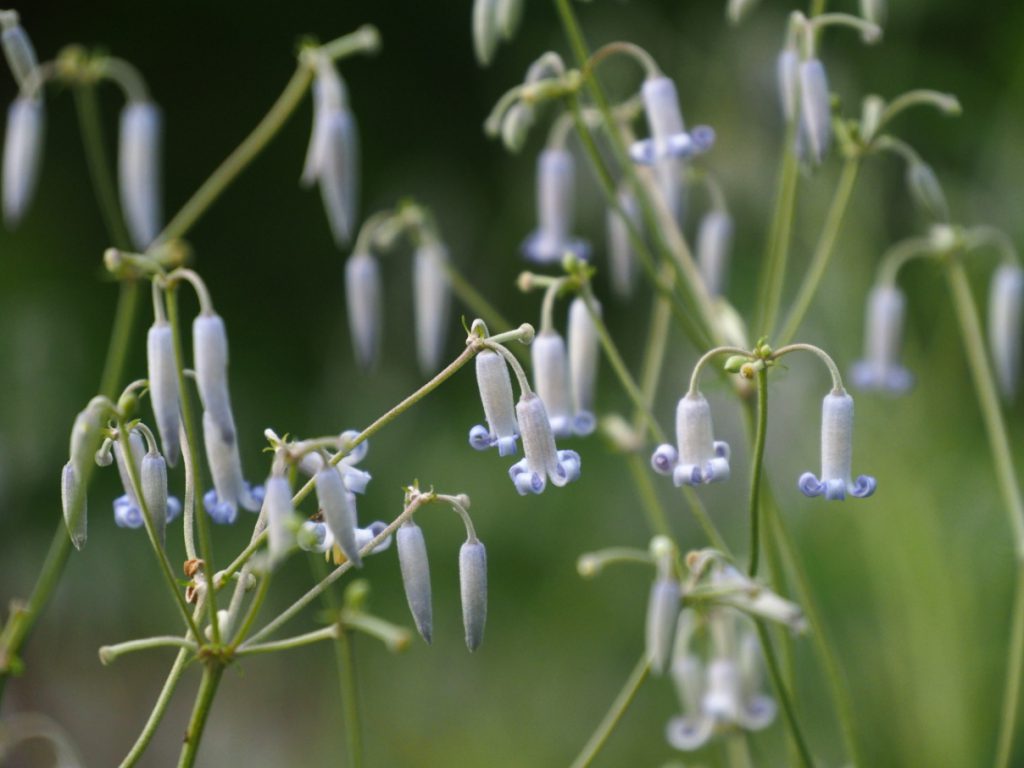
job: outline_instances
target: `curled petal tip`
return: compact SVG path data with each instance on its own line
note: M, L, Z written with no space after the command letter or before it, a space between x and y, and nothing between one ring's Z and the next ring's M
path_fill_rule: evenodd
M651 458L651 464L653 469L660 474L668 476L672 475L674 467L678 459L678 453L675 447L669 444L662 444L656 449Z
M849 493L856 498L865 498L871 496L877 488L877 482L874 477L865 475L859 475L853 483L853 487L849 489Z
M696 486L702 484L703 475L700 467L693 464L677 464L673 472L673 481L676 487L680 487L684 485Z
M821 495L825 490L825 484L819 481L815 475L811 472L805 472L800 477L797 484L800 491L809 497L815 497Z

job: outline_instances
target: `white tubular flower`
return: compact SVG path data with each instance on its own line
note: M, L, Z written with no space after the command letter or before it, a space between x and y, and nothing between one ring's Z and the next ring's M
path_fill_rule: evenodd
M567 450L558 451L543 402L535 393L529 392L522 395L516 407L516 412L522 437L525 457L510 468L509 473L519 494L540 493L545 489L547 477L557 487L563 486L579 477L581 464L579 455L575 451Z
M913 376L899 363L905 312L905 295L896 285L881 283L874 286L869 294L865 325L865 357L853 365L851 372L851 380L858 389L881 391L900 395L912 386Z
M614 208L608 208L606 221L607 229L607 245L611 285L617 296L624 299L632 295L635 282L636 258L629 235L628 221L639 227L641 220L640 209L635 196L627 187L621 187L618 193L619 202L625 212L625 216Z
M5 58L20 89L25 90L28 86L32 76L38 65L38 59L33 45L24 28L18 23L16 15L6 11L6 16L0 42Z
M742 634L739 643L739 661L741 696L741 706L738 723L743 729L755 731L765 729L774 719L777 708L774 700L761 692L763 681L761 666L759 639L752 632L748 631Z
M288 554L296 543L295 528L295 512L292 502L292 491L288 480L285 476L273 474L266 480L263 507L266 519L268 538L268 549L271 566L276 565Z
M317 62L317 74L313 89L314 112L312 130L300 183L307 187L318 181L323 204L335 243L341 248L348 242L356 225L358 212L359 168L359 137L357 124L348 104L347 91L343 81L331 61L323 58Z
M410 519L398 528L396 535L399 560L404 586L409 607L418 631L425 641L430 645L432 638L432 616L431 589L428 558L422 529Z
M193 352L197 386L205 413L210 415L209 422L220 430L222 441L231 443L235 441L234 421L231 407L227 373L228 363L228 344L224 321L218 314L198 314L193 323ZM208 421L204 416L204 425Z
M831 110L831 99L825 70L821 61L815 57L800 63L799 68L801 127L810 154L809 159L816 164L820 164L830 148L832 139Z
M534 385L538 396L543 402L553 434L558 437L571 435L573 430L573 413L567 354L565 344L560 334L552 330L545 330L538 334L531 346L531 354L534 377Z
M831 500L843 500L847 493L857 498L869 497L876 489L876 479L862 474L855 481L851 480L854 403L852 397L844 391L837 392L833 391L824 397L822 416L822 469L820 481L812 472L805 472L798 480L798 488L809 497L822 495Z
M702 701L702 710L706 716L716 722L724 724L737 722L741 707L741 691L739 671L735 661L730 658L715 658L708 667L706 688Z
M496 445L500 456L514 455L516 451L516 440L518 433L512 387L507 364L501 355L491 350L484 350L477 354L475 364L478 384L487 425L476 425L470 430L469 437L470 446L478 450L485 450Z
M65 465L62 471L61 484L62 509L65 522L72 542L76 549L81 549L87 541L87 496L80 487L76 474L74 462L69 460Z
M345 270L346 278L346 298L350 331L357 361L364 370L372 369L377 360L382 330L381 304L382 300L381 277L377 261L370 253L356 253L348 259Z
M204 495L204 505L208 513L214 521L220 524L229 524L234 522L237 517L237 508L242 498L248 494L243 477L239 452L232 425L230 440L225 438L223 429L209 410L203 412L203 430L205 450L214 488Z
M356 568L361 567L362 563L356 539L357 516L356 509L350 498L342 476L335 467L326 465L315 474L315 482L319 504L323 510L325 519L335 541L345 556Z
M786 122L790 123L796 118L799 99L799 56L795 48L786 47L780 52L776 64L776 76L781 108Z
M699 392L686 394L679 402L676 414L676 428L678 449L668 444L660 445L652 456L652 467L661 474L672 475L675 486L701 484L727 479L729 475L729 446L723 441L714 441L710 407L704 396Z
M167 320L157 320L150 328L147 335L147 357L150 397L166 461L172 467L176 465L180 450L180 440L179 427L180 420L179 385L175 360L172 329Z
M13 228L20 222L27 210L35 191L41 158L45 123L45 113L42 99L20 96L9 107L4 149L2 182L4 218L9 228Z
M543 264L560 263L567 250L581 259L586 259L589 254L589 245L584 241L571 236L574 213L574 183L575 165L572 153L563 148L547 148L539 155L537 170L537 209L539 225L537 231L527 238L522 247L523 254L529 260Z
M441 243L431 242L420 246L415 250L413 265L413 293L417 357L421 372L425 375L433 374L439 368L444 349L450 306L450 292L446 270L448 255L447 249Z
M722 295L728 270L733 237L733 222L731 216L725 210L713 210L704 216L699 229L697 247L698 264L709 294L715 296Z
M119 157L118 163L120 199L126 222L134 247L143 252L158 235L162 224L162 115L158 106L150 101L131 101L126 104L120 116Z
M646 618L645 641L646 653L653 671L660 675L665 669L672 647L673 634L677 623L681 593L678 581L669 574L660 574L653 583L650 591Z
M164 545L166 538L166 527L169 520L169 504L166 460L156 451L148 451L141 461L141 483L143 498L158 539Z
M578 435L589 435L595 430L597 422L595 415L595 398L600 341L597 328L582 298L576 297L570 305L568 324L568 345L569 363L573 408L572 430ZM600 313L600 305L595 302L595 306Z
M1008 401L1014 398L1019 383L1021 360L1022 311L1024 311L1024 270L1018 264L1003 264L995 272L991 280L988 319L989 345L1001 392Z
M142 437L137 431L132 431L128 437L132 456L125 456L120 440L114 440L113 445L113 452L124 493L113 502L115 522L119 527L134 528L140 528L145 524L140 503L132 482L128 461L133 461L136 476L141 477L142 462L146 452L145 442Z
M487 614L487 576L486 551L483 543L474 537L464 542L460 549L459 566L460 589L466 645L471 652L475 651L482 642Z

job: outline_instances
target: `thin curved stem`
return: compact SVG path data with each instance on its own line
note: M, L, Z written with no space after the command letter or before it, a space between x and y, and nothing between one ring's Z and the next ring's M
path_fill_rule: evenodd
M761 278L757 309L755 313L757 335L769 335L776 321L783 290L797 193L799 163L795 151L796 121L790 121L785 134L783 154L779 172L773 217L770 228Z
M797 351L806 351L815 354L825 365L828 369L833 383L833 392L838 394L845 392L843 385L841 374L834 360L822 349L814 345L803 343L794 343L779 348L774 351L771 356L771 360L777 360L788 354Z
M580 753L572 763L572 768L585 768L590 765L599 753L618 724L635 697L650 671L650 661L646 653L643 654L607 713Z
M796 747L801 764L807 768L813 768L814 762L800 728L791 696L782 677L769 634L762 619L755 619L755 623L760 640L767 668L777 695L781 703L788 732Z
M721 354L726 354L739 355L749 357L753 357L750 351L738 347L726 346L720 346L712 349L702 355L698 360L693 369L688 390L689 394L696 394L699 390L699 378L702 370L711 359Z
M857 156L846 160L826 218L824 226L808 268L778 338L778 344L785 344L792 340L811 305L828 265L850 201L861 162Z
M753 450L748 510L750 529L750 557L748 575L752 578L756 577L759 562L760 546L760 493L763 470L763 460L766 440L768 399L767 386L767 370L762 368L757 371L757 426Z

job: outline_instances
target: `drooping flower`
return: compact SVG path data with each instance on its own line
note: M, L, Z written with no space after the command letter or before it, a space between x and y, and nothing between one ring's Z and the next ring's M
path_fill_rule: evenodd
M822 62L815 57L801 62L799 66L800 101L801 119L800 127L810 160L816 164L820 164L830 148L832 139L831 110L831 100L827 78Z
M399 560L407 601L418 631L425 641L430 645L432 637L432 611L429 566L425 542L421 528L409 519L398 528L396 535Z
M43 137L45 125L45 113L42 99L36 97L20 96L9 106L4 148L2 185L4 218L8 226L13 228L20 222L27 210L35 191L42 153Z
M434 241L422 245L416 249L413 258L413 298L415 314L415 326L417 357L421 372L425 375L433 374L438 368L443 354L450 306L450 292L446 269L448 251L441 243Z
M5 58L20 89L24 91L29 88L31 79L38 67L38 59L33 45L26 31L19 21L17 13L12 11L4 11L1 20L4 28L0 36L0 42Z
M467 648L472 652L476 650L482 642L487 614L487 577L486 550L482 542L472 536L460 547L459 567L460 591Z
M629 235L628 221L638 228L641 222L640 208L635 196L627 187L621 187L617 195L619 203L625 214L610 206L607 211L607 245L611 285L616 295L622 298L629 298L632 294L635 281L635 270L636 257Z
M913 382L913 376L899 362L905 312L905 295L896 285L879 282L869 293L865 325L865 358L855 363L851 370L851 379L855 387L866 390L874 390L900 394L909 389Z
M553 434L557 437L563 437L573 433L573 411L566 346L561 335L553 330L542 330L535 338L531 346L531 354L534 377L534 386L538 395L543 402Z
M676 414L676 431L678 448L668 444L660 445L651 457L652 467L662 475L671 475L676 486L701 484L727 479L729 475L729 446L723 441L714 441L710 407L705 397L699 392L685 394L678 404Z
M479 451L497 445L500 456L514 455L516 451L516 439L518 435L512 387L507 364L499 353L489 350L483 350L477 354L475 364L478 384L487 425L476 425L469 431L469 444Z
M290 484L286 476L273 473L266 481L263 505L266 521L268 537L268 551L271 564L273 565L279 562L285 557L295 544L295 512L292 502L292 492Z
M161 167L162 115L158 106L152 101L128 101L121 113L118 164L120 200L126 223L134 246L141 251L145 250L158 235L162 224L162 172Z
M582 297L576 297L570 305L568 324L568 344L569 366L573 411L572 429L574 433L581 436L590 434L596 429L595 402L600 340L597 327ZM595 308L600 315L600 305L595 301Z
M147 335L147 356L150 397L158 431L167 463L172 467L176 465L180 450L180 440L179 427L180 423L179 384L175 362L172 329L166 319L158 319L150 328Z
M378 262L370 253L362 252L353 255L348 259L345 269L345 284L349 326L357 361L364 370L373 369L378 356L382 330L381 304L382 300L382 292L380 272Z
M141 462L141 486L143 498L158 539L162 545L166 539L166 527L168 522L170 501L168 494L167 467L164 459L155 449L146 452Z
M1005 264L996 269L991 281L988 320L989 345L1000 389L1006 400L1012 400L1016 393L1020 376L1021 358L1022 324L1024 313L1024 270L1018 264Z
M510 468L509 473L520 496L529 493L539 494L544 490L548 478L559 488L578 478L580 474L580 457L574 450L557 450L553 433L543 401L534 392L525 392L515 408L522 438L525 457Z
M523 254L527 259L542 264L559 263L567 251L574 253L579 259L586 259L589 254L589 246L585 241L571 236L574 211L574 183L575 165L572 154L564 148L547 148L539 155L537 170L537 199L538 229L526 239L522 247Z
M703 217L699 230L697 244L697 259L700 270L709 294L714 297L722 294L728 269L733 236L733 221L727 211L715 209Z
M870 496L876 489L876 479L866 475L859 475L855 481L851 480L854 403L852 397L844 391L833 391L824 397L822 415L822 470L820 479L810 472L806 472L798 479L798 486L805 495L812 497L822 495L831 500L843 500L847 494L860 498Z
M345 486L342 474L333 466L325 465L315 474L315 480L318 499L328 526L337 544L345 556L357 567L361 567L362 563L355 535L357 524L356 508L349 497L350 493Z
M797 110L800 96L799 85L799 56L795 47L786 47L779 54L776 65L776 76L780 102L783 114L787 123L792 122L797 116Z

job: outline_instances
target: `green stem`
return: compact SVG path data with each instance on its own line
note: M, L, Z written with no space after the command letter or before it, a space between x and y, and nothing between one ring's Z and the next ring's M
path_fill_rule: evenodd
M859 157L850 157L845 163L820 236L810 263L777 341L780 346L788 343L794 337L811 305L829 262L849 204L858 174L860 163Z
M157 636L128 641L108 646L102 646L98 651L103 664L110 664L120 656L128 653L165 647L174 647L194 651L198 648L192 640L174 635L167 636Z
M761 280L756 321L757 335L769 335L775 323L783 290L796 197L799 165L795 150L795 121L787 127L777 186L774 212L769 234Z
M211 661L205 668L190 720L184 737L184 741L177 768L190 768L194 765L200 743L212 703L224 670L223 665Z
M247 645L237 651L236 656L242 656L276 652L294 649L326 640L336 639L342 630L336 625L315 630L296 636L277 641Z
M444 267L446 275L453 292L471 311L475 315L483 319L491 329L499 332L511 330L513 326L509 322L482 294L478 292L466 278L451 264L450 260L444 260Z
M766 663L774 688L782 706L785 720L789 734L796 746L801 764L807 768L813 768L814 763L800 728L790 694L785 685L772 645L771 640L763 620L757 619L755 621Z
M955 256L948 263L947 275L969 365L974 381L1000 489L1015 542L1016 578L1016 592L1011 620L1011 634L1007 656L1007 674L1001 713L995 765L1000 768L1010 764L1016 728L1024 652L1024 505L1013 462L1013 457L994 379L986 353L987 348L977 310L963 265Z
M603 719L572 764L572 768L585 768L589 766L604 746L613 731L632 702L649 673L650 669L650 663L647 655L643 654L621 690Z
M764 367L757 371L757 425L753 452L748 510L750 525L750 561L748 573L751 578L756 577L759 562L760 544L760 490L763 471L763 460L766 440L768 396L767 389L767 372Z
M155 240L160 244L185 235L213 203L275 136L300 103L311 81L313 73L309 67L300 64L277 100L261 121L243 141L221 164L183 206Z

